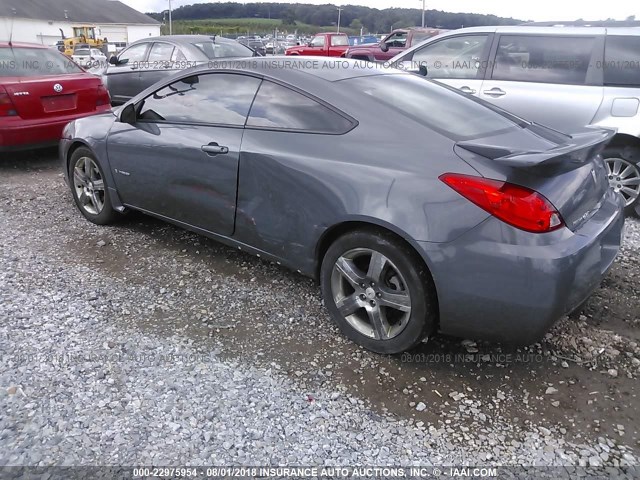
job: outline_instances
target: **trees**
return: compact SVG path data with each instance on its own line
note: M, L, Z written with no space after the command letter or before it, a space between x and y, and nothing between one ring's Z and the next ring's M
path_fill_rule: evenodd
M335 5L327 4L323 5L272 3L240 3L227 2L223 3L201 3L179 7L173 11L173 20L191 20L237 18L262 18L281 19L284 25L293 25L298 22L320 27L334 24L337 18ZM357 31L362 27L369 32L376 33L388 32L393 27L407 27L421 24L421 10L416 8L389 8L382 10L362 6L348 5L342 12L342 25L349 25ZM500 25L519 24L520 20L498 17L494 15L486 15L444 12L436 10L427 10L426 15L428 26L452 29L463 26ZM156 18L162 18L162 14L151 14Z
M287 26L296 25L296 20L295 22L296 17L295 12L292 8L287 8L282 14L281 18L282 20L282 24Z
M349 25L350 27L351 28L355 30L359 30L364 27L363 26L362 22L357 18L354 19L354 21L353 19Z

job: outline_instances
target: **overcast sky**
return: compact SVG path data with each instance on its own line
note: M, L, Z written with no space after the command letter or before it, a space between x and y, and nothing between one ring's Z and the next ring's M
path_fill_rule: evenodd
M574 20L581 18L588 20L603 20L609 18L622 20L634 14L640 21L640 3L636 0L609 0L605 2L586 2L582 0L526 0L522 2L515 0L426 0L427 9L436 9L451 12L462 12L492 14L507 17L538 21L549 20ZM390 7L413 8L421 8L421 0L347 0L343 1L319 0L300 0L296 1L280 0L284 3L306 3L319 4L336 3L362 5L381 9ZM168 0L121 0L122 2L143 12L154 11L160 11L168 8ZM172 0L172 8L197 3L207 3L206 0Z

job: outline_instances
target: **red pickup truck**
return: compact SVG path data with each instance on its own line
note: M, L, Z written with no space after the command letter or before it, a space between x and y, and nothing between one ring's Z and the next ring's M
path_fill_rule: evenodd
M350 47L346 52L344 57L363 60L374 61L385 61L390 59L399 53L431 37L447 31L442 29L420 28L413 28L409 29L398 29L393 31L388 35L378 44L369 44Z
M307 45L301 45L290 47L286 50L285 55L292 55L319 56L338 57L343 57L345 52L349 49L349 40L347 35L343 33L320 33L315 35Z

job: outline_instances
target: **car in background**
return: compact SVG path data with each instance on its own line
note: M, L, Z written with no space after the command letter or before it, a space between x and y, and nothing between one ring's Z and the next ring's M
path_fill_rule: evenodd
M146 38L132 43L116 56L112 56L107 64L90 70L94 74L99 75L110 92L113 105L122 104L155 83L180 70L198 65L207 64L218 59L259 56L256 52L236 41L217 36L193 35L174 35Z
M429 38L440 34L447 30L428 28L417 28L400 29L396 29L386 36L380 41L352 46L345 52L344 57L375 62L381 62L389 60L401 52Z
M374 35L365 35L363 36L349 36L349 45L354 46L368 44L375 44L379 43L379 39Z
M515 114L562 131L577 131L587 124L616 129L617 133L603 153L611 187L624 197L627 214L640 215L640 29L631 27L575 27L501 26L468 28L452 31L429 39L394 58L391 64L410 71L419 71L422 67L422 73Z
M259 38L247 38L237 41L240 43L248 47L255 52L260 56L263 56L267 54L267 50L263 41Z
M338 57L342 57L349 48L349 39L347 35L343 33L336 33L326 32L316 34L309 42L303 45L292 46L286 49L285 55L302 56L315 56Z
M0 151L25 149L56 145L60 137L63 127L69 122L75 119L111 110L109 94L100 79L88 73L56 49L37 44L0 42L0 124Z
M100 49L91 47L87 48L75 48L74 53L71 58L82 67L91 67L101 63L106 65L107 58Z
M272 57L211 68L198 67L163 80L113 113L71 123L64 131L59 150L62 168L79 211L92 223L103 225L115 221L126 209L139 210L319 279L326 308L345 335L370 350L388 355L410 349L437 330L451 335L525 343L537 342L555 321L581 304L595 290L619 251L624 222L622 198L609 188L600 153L615 132L594 128L568 136L521 119L441 84L396 69L363 69L361 62L343 59L319 59L291 68L274 69Z

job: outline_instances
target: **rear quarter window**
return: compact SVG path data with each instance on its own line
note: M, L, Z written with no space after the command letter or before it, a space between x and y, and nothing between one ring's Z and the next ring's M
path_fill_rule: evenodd
M342 115L328 107L308 97L283 86L265 80L261 85L253 103L247 122L247 127L255 127L278 130L300 131L309 133L342 134L353 128L354 123Z
M640 35L632 36L617 36L611 35L606 37L605 50L604 75L604 81L605 85L616 86L627 86L640 87Z

